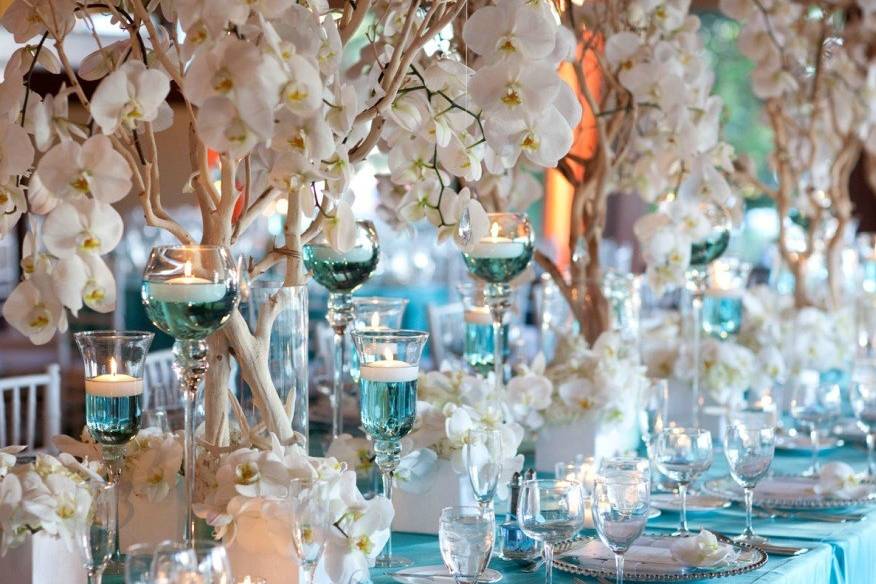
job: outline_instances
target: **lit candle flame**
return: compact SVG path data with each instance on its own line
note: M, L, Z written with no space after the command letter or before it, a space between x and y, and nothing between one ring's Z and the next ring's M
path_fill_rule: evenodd
M389 347L385 347L384 350L384 358L387 360L393 360L394 358L392 351Z
M110 371L111 375L115 376L117 373L117 365L116 361L114 357L111 357L110 362Z
M192 276L192 263L190 260L186 260L185 264L184 265L184 276L188 278Z
M490 230L491 236L494 239L498 238L500 227L495 221L492 225Z
M379 313L376 312L372 314L372 315L370 323L371 324L371 328L379 328L380 324Z

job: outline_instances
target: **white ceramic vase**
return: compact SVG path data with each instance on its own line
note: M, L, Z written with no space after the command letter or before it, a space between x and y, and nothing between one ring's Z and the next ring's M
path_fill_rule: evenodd
M535 464L538 472L553 475L557 462L571 462L578 456L601 458L625 453L638 448L640 437L636 417L630 412L621 423L600 423L595 416L591 419L584 419L562 425L548 425L539 430L535 446Z

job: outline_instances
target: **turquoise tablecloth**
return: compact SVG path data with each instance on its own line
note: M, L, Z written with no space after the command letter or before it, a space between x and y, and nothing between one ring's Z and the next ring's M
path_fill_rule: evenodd
M736 577L711 581L735 584L876 584L876 507L867 518L860 522L842 524L783 519L755 519L754 530L782 544L811 546L809 553L796 557L771 557L763 569ZM398 532L393 539L395 553L415 560L416 565L436 565L441 563L436 537ZM736 507L709 514L688 514L691 530L703 527L727 534L734 534L741 530L744 522L744 512ZM490 566L503 572L505 584L536 584L543 581L543 572L528 574L513 570L513 565L494 558ZM844 460L860 471L864 471L866 455L862 449L852 445L822 455L824 460ZM799 472L808 466L809 456L797 456L779 453L773 465L776 472ZM666 513L648 522L648 529L656 532L675 529L679 516L674 513ZM721 454L716 452L716 460L710 476L718 476L727 471ZM555 571L554 581L558 584L568 584L574 581L571 575ZM389 584L392 579L375 571L372 576L375 584ZM120 584L120 580L105 578L105 584Z

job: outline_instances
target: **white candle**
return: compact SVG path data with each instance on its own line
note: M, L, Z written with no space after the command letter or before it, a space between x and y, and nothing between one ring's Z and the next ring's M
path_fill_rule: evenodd
M465 310L464 315L464 320L466 323L483 325L488 324L492 324L492 319L489 308L484 306L485 307L473 307Z
M513 241L510 238L498 236L499 226L497 223L493 223L490 236L481 239L472 249L468 254L474 258L497 259L510 259L515 258L523 254L524 250L523 243Z
M111 373L107 374L102 374L90 379L86 379L85 384L86 393L91 395L103 397L128 397L143 394L143 380L129 375L117 373L115 359L111 358L110 365Z
M361 378L369 381L389 383L392 382L406 382L416 380L418 375L418 366L404 361L392 359L384 359L363 364L360 368L360 374Z
M372 260L373 251L365 246L357 246L346 252L339 252L327 245L318 245L313 247L313 255L316 260L325 261L338 261L361 262L366 262Z
M149 281L149 297L157 301L179 303L202 303L217 302L224 298L227 292L225 284L212 282L206 279L192 275L192 266L190 261L186 261L184 269L185 275L172 278L165 281Z

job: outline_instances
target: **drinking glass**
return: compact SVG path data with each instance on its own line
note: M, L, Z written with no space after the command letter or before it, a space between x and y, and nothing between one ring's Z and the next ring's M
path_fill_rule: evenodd
M617 584L622 584L624 576L624 554L643 533L648 518L650 507L650 480L646 475L622 474L599 475L595 481L592 503L592 511L595 528L600 539L613 553L615 558Z
M495 531L495 517L492 510L475 507L447 507L442 510L439 522L439 545L443 561L457 584L476 584L489 563L494 545Z
M193 580L197 576L198 564L197 556L192 542L185 542L163 541L156 546L151 565L151 575L153 584L175 584L179 581Z
M397 330L401 328L405 309L408 303L408 299L387 297L369 296L365 297L352 297L353 309L353 330L373 331L382 330ZM350 366L350 373L354 382L358 384L359 369L358 354L352 350Z
M146 355L154 335L148 332L132 331L90 331L75 333L74 337L83 359L85 378L86 423L90 434L101 446L102 457L106 465L108 479L111 484L118 483L125 464L125 445L140 431ZM124 560L120 553L118 540L119 532L117 525L113 530L113 554L107 569L107 573L120 574L124 572Z
M726 250L730 240L731 218L729 213L723 206L711 201L701 201L698 208L709 223L709 233L703 238L693 243L691 247L690 265L686 272L686 288L690 294L692 322L688 330L692 332L693 374L692 383L693 405L693 427L699 427L704 401L701 389L701 344L703 329L703 303L709 280L708 265L722 255Z
M135 544L127 548L125 552L125 584L152 584L151 566L155 550L155 546L151 544Z
M87 571L89 584L100 584L104 570L113 553L116 539L117 519L117 486L113 483L94 483L91 487L92 503L86 522L76 531L76 547L83 565Z
M490 234L476 242L472 241L463 251L464 260L469 271L473 276L485 282L485 299L492 318L493 334L493 362L496 388L499 392L503 386L504 365L502 336L506 313L511 307L511 281L525 270L532 259L534 238L533 231L526 215L517 213L487 213L490 226ZM460 221L462 239L468 239L472 235L465 230L466 222Z
M326 319L333 331L333 384L330 399L332 411L332 439L337 438L343 431L342 401L343 397L344 371L346 364L346 354L345 335L348 325L354 318L353 292L368 280L377 266L379 257L379 247L376 229L371 221L358 221L356 228L356 238L352 248L343 252L334 249L325 241L310 242L303 247L303 257L305 265L317 282L329 291Z
M183 395L184 413L184 470L186 519L183 537L188 543L194 539L194 516L192 511L195 483L195 428L194 413L198 387L208 368L206 338L228 322L239 301L238 273L230 252L226 247L207 245L165 246L153 248L144 272L141 297L147 316L156 327L174 338L174 366Z
M820 473L820 466L818 457L821 435L830 429L841 413L842 393L840 386L836 383L821 383L817 371L803 371L792 389L789 412L799 428L809 433L812 451L812 466L802 474L807 476L818 477Z
M756 425L750 426L742 423L734 423L726 430L724 440L724 452L733 478L744 490L746 510L746 526L742 533L733 540L749 543L764 542L765 538L755 535L752 526L752 510L754 489L759 481L767 474L774 456L775 442L775 428Z
M713 458L712 438L709 431L698 428L673 427L664 430L656 438L654 447L655 453L654 457L657 468L670 479L677 482L681 499L680 528L673 535L686 536L690 534L687 523L687 494L688 486L711 466Z
M581 483L586 498L590 496L595 478L598 469L594 457L589 457L577 459L572 463L560 462L555 464L555 479L576 481Z
M390 331L353 331L351 335L360 361L360 414L364 430L374 442L375 462L381 472L384 496L391 501L393 474L400 461L401 439L412 431L416 417L417 387L420 357L429 333L409 330ZM376 561L378 567L398 567L410 565L410 560L392 557L391 537Z
M323 486L306 479L296 479L291 482L289 496L293 515L292 532L292 539L298 561L304 574L303 583L312 584L317 566L323 554L330 525L330 518L327 499L322 490Z
M212 540L195 540L192 544L196 560L196 566L195 571L199 577L196 581L200 584L234 584L230 562L224 545L220 542Z
M624 475L628 474L637 477L643 477L650 482L651 472L651 466L650 461L646 458L626 456L603 458L600 462L598 473L599 476L603 476Z
M854 363L850 391L850 402L858 422L858 426L866 433L866 440L868 451L868 475L871 479L876 477L876 459L874 459L874 446L876 446L876 360L858 360Z
M503 441L501 431L496 429L470 430L464 450L465 462L471 487L480 508L484 510L489 508L496 493L505 455L503 451Z
M551 584L552 580L553 545L570 538L584 527L585 499L583 488L579 482L553 479L532 479L524 482L518 503L518 522L524 533L533 539L543 542L543 552L545 564L545 584Z

